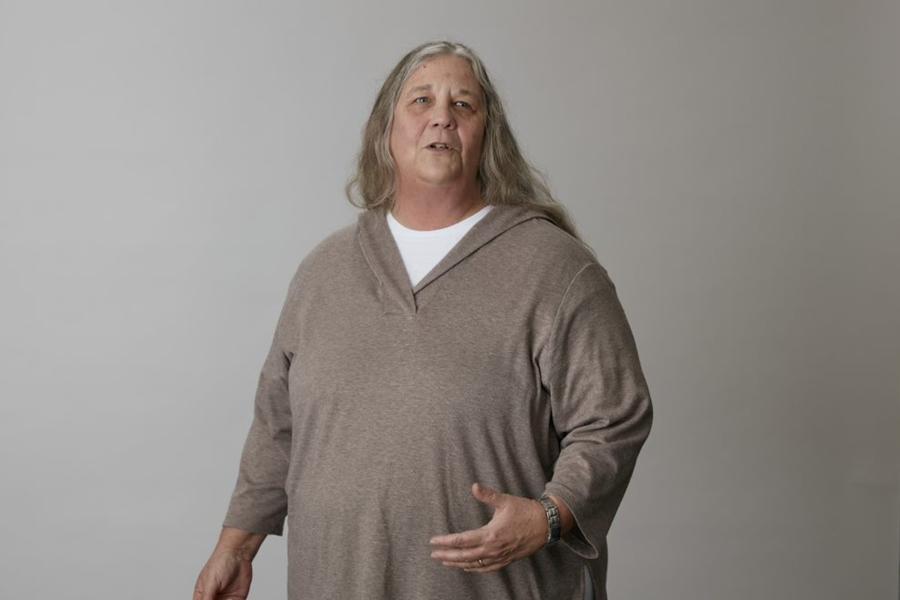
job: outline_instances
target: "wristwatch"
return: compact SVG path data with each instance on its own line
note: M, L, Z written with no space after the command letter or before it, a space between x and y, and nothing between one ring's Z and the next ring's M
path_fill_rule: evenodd
M554 503L547 495L542 495L539 500L545 510L548 521L549 528L548 537L545 545L551 545L556 543L560 540L561 524L558 507Z

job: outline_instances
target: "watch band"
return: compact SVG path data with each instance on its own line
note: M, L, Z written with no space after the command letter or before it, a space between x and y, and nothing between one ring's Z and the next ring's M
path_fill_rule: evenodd
M542 495L539 500L544 507L548 521L549 529L546 545L551 545L557 543L560 539L561 524L558 507L554 503L548 496Z

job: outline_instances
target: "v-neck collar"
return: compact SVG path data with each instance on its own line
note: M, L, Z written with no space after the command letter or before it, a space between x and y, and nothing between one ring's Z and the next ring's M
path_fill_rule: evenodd
M367 209L358 215L356 235L366 261L381 285L382 301L397 303L403 312L411 315L418 313L416 294L450 270L468 256L493 239L516 225L534 218L548 219L547 215L537 209L520 205L493 205L492 209L469 229L441 260L413 287L410 282L401 254L386 219L386 208Z

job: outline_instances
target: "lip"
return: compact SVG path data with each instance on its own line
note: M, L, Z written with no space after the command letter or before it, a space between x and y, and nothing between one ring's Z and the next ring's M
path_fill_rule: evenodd
M440 141L436 141L428 144L423 148L426 149L431 150L430 145L439 143L448 146L448 150L455 151L458 149L453 145L449 143Z

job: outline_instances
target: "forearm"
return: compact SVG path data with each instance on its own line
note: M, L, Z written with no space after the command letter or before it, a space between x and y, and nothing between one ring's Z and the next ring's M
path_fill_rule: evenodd
M216 547L216 551L227 551L232 552L244 559L252 561L266 537L266 534L255 533L232 527L223 527L218 541Z

